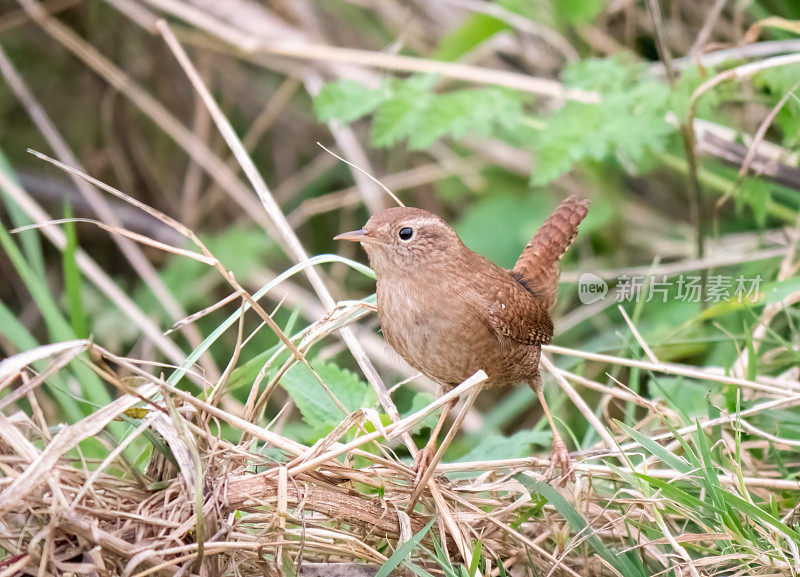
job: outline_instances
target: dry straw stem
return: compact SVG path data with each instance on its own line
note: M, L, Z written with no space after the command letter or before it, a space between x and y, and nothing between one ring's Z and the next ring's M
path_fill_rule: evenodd
M557 81L507 71L381 52L344 48L305 41L277 41L264 37L259 37L222 21L201 10L186 3L173 0L146 0L148 4L184 20L249 54L269 54L309 61L335 63L412 73L437 74L447 78L469 82L502 86L557 100L573 100L583 102L598 102L600 97L596 93L575 89L566 89Z
M78 249L75 256L78 267L95 286L112 301L117 308L122 311L167 358L176 363L182 363L186 356L176 344L162 335L160 329L133 301L83 250ZM0 171L0 186L31 219L39 225L43 225L52 219L5 171ZM57 248L62 251L66 246L66 238L62 230L55 226L42 226L42 233Z
M792 380L782 380L779 386L718 374L714 371L699 369L673 363L661 362L656 363L584 351L553 345L543 345L541 350L557 354L571 356L613 365L618 365L643 369L671 375L678 375L703 380L708 380L772 394L781 397L792 391L800 392L800 382Z
M769 325L779 312L788 308L800 301L800 291L795 291L779 301L767 304L761 314L758 324L752 332L753 349L756 353L761 346L761 341L767 334ZM788 249L782 261L776 281L783 281L796 274L799 266L796 261L798 241L800 241L800 215L796 225L790 231ZM739 376L745 375L747 371L747 366L750 361L749 349L745 348L733 364L733 374Z
M188 57L164 20L156 22L156 27L162 35L208 109L217 127L256 191L266 211L274 223L288 248L290 254L298 263L307 260L308 256L294 231L289 224L280 207L275 200L248 153L219 107L210 94L191 63ZM392 420L398 420L399 414L380 377L357 339L350 329L346 327L339 332L365 375L373 387L382 405ZM315 268L309 266L304 272L325 306L330 312L335 306L335 301ZM410 436L406 435L403 440L412 454L416 454L416 448Z
M286 336L278 325L250 295L238 283L230 272L212 254L191 229L161 212L100 181L89 176L75 169L35 151L29 152L69 173L77 176L105 191L151 215L170 227L193 243L200 249L202 258L217 270L220 274L234 289L239 295L261 318L292 353L299 362L307 364L304 357L297 349L293 342ZM44 228L45 232L51 228Z
M690 99L689 108L689 118L693 119L695 115L698 101L703 95L723 82L727 80L742 80L748 78L761 71L766 69L800 63L800 53L796 53L768 58L757 62L745 64L722 72L702 83L693 93Z
M3 50L0 47L0 70L17 98L59 159L64 163L83 170L77 158L52 122L44 109L27 86L21 76ZM133 268L155 295L157 301L175 321L187 315L161 279L156 271L136 244L124 238L114 237L116 243ZM70 175L75 186L101 220L108 225L121 229L123 224L115 212L100 193L83 180L75 176ZM202 340L199 330L193 326L189 326L183 331L192 348L199 346ZM201 362L211 379L218 378L219 372L210 355L203 355Z
M94 356L108 359L109 365L96 366L96 371L112 385L124 388L123 380L109 371L112 365L149 382L138 389L149 396L156 391L181 409L172 413L201 454L200 470L207 488L202 514L204 527L220 527L204 544L203 557L237 565L242 573L257 573L257 559L280 548L289 559L297 555L340 561L359 559L379 564L386 558L375 549L384 538L394 543L403 530L399 512L409 504L413 472L401 463L362 451L366 445L400 433L458 395L478 390L486 375L478 375L419 412L370 435L359 436L349 443L334 443L322 453L250 423L148 375L130 362L85 341L42 347L0 363L0 382L6 387L32 363L50 358L57 365L91 347ZM171 574L199 559L199 545L190 537L198 522L189 483L168 476L165 488L142 491L131 481L112 475L113 459L123 451L120 446L93 471L75 468L65 455L82 438L107 423L122 410L123 404L101 410L45 441L41 453L18 432L19 425L9 419L0 422L0 446L12 448L11 459L6 449L0 450L0 465L11 479L0 495L0 507L13 503L14 514L2 517L2 535L14 535L31 525L42 528L51 542L50 548L26 560L25 567L57 562L50 556L75 536L101 547L103 563L128 575ZM556 558L541 547L538 539L559 531L561 522L550 509L545 519L528 521L515 528L510 525L530 497L510 476L522 471L548 466L547 460L533 458L438 464L437 473L486 470L490 474L446 484L432 494L436 512L446 511L452 537L446 545L462 552L472 540L481 539L486 554L512 559L533 559L542 567L572 575L586 574L592 558L581 559L579 546ZM247 431L255 437L296 457L289 465L274 465L256 453L218 439L200 423L210 418ZM592 528L602 539L617 539L613 530L621 518L609 499L607 508L598 506L605 500L582 481L580 485ZM621 475L637 471L584 461L575 465L582 479L602 478L619 484ZM746 487L786 491L797 486L796 482L768 477L742 477ZM54 522L34 516L18 516L19 501L7 501L23 487L27 510L59 509ZM41 479L44 465L59 474L56 493L37 490L31 479ZM162 417L167 406L153 397L148 402L152 409L131 437L139 436L150 422ZM631 502L629 514L648 516L659 501L642 499ZM674 482L687 477L663 467L641 471ZM430 518L413 508L409 512L409 531L418 531ZM735 474L719 473L719 482L735 491L741 481ZM0 538L0 544L16 555L20 551L14 543ZM366 458L369 465L354 468L354 455ZM120 403L136 405L140 398L125 395ZM167 432L173 451L182 437ZM704 541L725 540L728 536L702 535ZM384 490L382 500L362 487ZM773 408L778 401L767 401L758 410ZM197 470L185 458L181 469ZM268 467L263 473L253 474L253 469ZM63 494L62 506L53 499ZM34 427L28 435L39 435ZM677 534L674 543L684 542ZM337 457L348 456L343 464Z

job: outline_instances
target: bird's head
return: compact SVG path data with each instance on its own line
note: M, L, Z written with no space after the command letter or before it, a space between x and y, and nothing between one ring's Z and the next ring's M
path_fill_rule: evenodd
M457 252L466 249L455 231L441 218L425 210L407 207L393 207L377 213L370 218L362 229L337 235L334 239L360 242L367 253L372 267L378 275L394 272L409 271L430 266L440 266L442 262L451 261Z

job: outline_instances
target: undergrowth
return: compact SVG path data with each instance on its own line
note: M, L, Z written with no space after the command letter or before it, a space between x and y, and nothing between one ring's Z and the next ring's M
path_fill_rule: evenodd
M0 69L11 91L0 95L6 129L0 147L2 290L0 307L0 555L0 574L326 575L343 568L357 574L711 576L799 574L800 436L798 201L798 9L788 1L723 4L718 13L697 3L673 2L665 34L651 6L615 2L447 2L453 13L403 9L403 32L396 30L399 3L308 3L304 9L243 3L229 14L211 11L200 19L191 2L118 4L87 1L54 16L23 0L20 25L8 13ZM376 327L373 272L329 239L392 201L371 182L312 143L335 141L338 155L375 175L405 200L446 216L469 247L508 267L561 197L575 193L592 199L591 212L563 263L554 346L545 347L545 391L572 453L577 481L563 488L547 476L550 432L528 387L482 391L480 374L455 391L465 418L419 502L411 504L413 452L424 444L441 406L434 387L388 351ZM198 73L222 108L220 116L185 79ZM196 66L176 63L172 29ZM28 147L53 155L73 172L26 153ZM710 37L693 47L708 22ZM580 293L588 284L606 293Z

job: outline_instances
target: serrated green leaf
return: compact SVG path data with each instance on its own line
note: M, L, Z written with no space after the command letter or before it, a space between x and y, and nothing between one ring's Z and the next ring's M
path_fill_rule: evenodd
M371 144L376 147L386 147L394 145L399 141L410 136L419 125L423 114L429 105L433 97L432 93L425 90L406 90L384 102L374 116L371 137Z
M324 85L320 91L314 99L314 109L317 116L322 122L329 122L335 120L346 123L351 122L361 117L371 113L390 96L388 83L382 83L378 89L370 89L355 80L346 79Z
M478 444L471 449L468 453L460 458L457 462L510 459L530 456L532 445L549 446L552 441L552 433L548 431L541 431L523 430L515 433L509 437L498 434L490 434L482 436Z
M664 120L670 104L670 92L666 85L656 80L645 67L621 56L607 59L589 59L569 66L564 73L565 84L575 88L598 91L601 95L601 101L595 104L570 102L547 119L534 144L536 163L531 179L532 184L541 185L550 182L583 160L601 161L613 157L631 171L639 171L653 165L649 160L652 155L664 151L675 129Z
M305 421L318 433L325 434L334 428L347 416L337 405L306 366L298 364L291 368L281 379L280 384L295 401ZM349 412L374 404L376 398L372 388L359 379L357 375L332 363L311 362L311 366L334 395Z
M522 96L515 92L493 88L479 89L460 90L431 97L428 107L420 113L418 125L409 136L409 148L414 149L422 149L430 146L443 136L448 135L459 138L467 134L476 137L488 137L496 126L511 125L520 122L522 107Z

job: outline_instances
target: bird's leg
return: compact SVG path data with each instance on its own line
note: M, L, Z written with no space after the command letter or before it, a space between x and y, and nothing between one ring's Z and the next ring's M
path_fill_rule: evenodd
M423 449L419 451L415 459L414 468L416 475L415 484L418 484L432 460L436 452L437 438L447 418L449 413L456 404L456 399L442 406L442 411L439 419L435 427L431 432L429 440Z
M574 482L575 478L566 444L559 433L549 409L543 392L541 376L538 372L529 384L537 395L544 412L548 420L553 436L553 446L550 458L550 465L548 469L548 475L550 478L557 467L560 470L562 475L561 486L565 485L568 479Z

